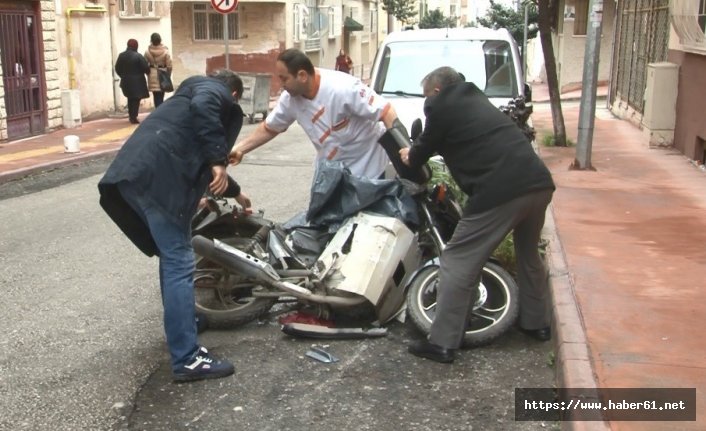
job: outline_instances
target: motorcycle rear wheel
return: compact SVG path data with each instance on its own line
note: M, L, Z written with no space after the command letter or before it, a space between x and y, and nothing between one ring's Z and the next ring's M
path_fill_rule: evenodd
M489 262L482 268L481 282L478 287L479 291L478 299L469 312L463 344L466 348L489 344L508 330L515 322L519 313L519 294L517 285L511 275L499 265ZM425 334L429 334L432 322L436 314L436 300L438 281L438 266L431 266L421 270L414 278L407 292L407 306L408 314L416 327Z
M228 329L243 325L256 319L270 310L277 300L272 298L256 297L252 295L254 290L266 290L265 288L254 283L201 256L196 255L196 270L194 278L195 292L195 305L197 312L205 314L210 328ZM227 244L240 249L245 248L252 240L240 238L220 239Z

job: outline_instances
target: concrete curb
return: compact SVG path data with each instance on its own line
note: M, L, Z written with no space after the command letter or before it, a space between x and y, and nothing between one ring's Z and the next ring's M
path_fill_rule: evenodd
M562 103L567 102L578 102L582 101L580 96L575 96L577 97L562 97L561 100ZM543 99L545 100L533 100L532 103L535 104L550 104L552 100L548 99ZM608 98L606 97L608 96L600 95L596 97L596 101L604 101Z
M598 388L597 382L591 359L582 319L576 301L573 284L569 273L564 251L555 222L553 205L550 205L546 215L544 236L549 242L547 253L547 258L550 274L550 283L554 316L553 327L553 339L556 355L555 359L557 387L572 388ZM606 422L595 422L565 421L561 423L561 431L611 431L610 424Z

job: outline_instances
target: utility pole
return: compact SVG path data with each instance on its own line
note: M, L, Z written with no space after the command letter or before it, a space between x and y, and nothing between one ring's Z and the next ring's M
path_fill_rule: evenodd
M572 168L582 170L593 169L591 162L592 141L595 118L598 67L599 63L603 5L603 0L591 0L589 7L589 18L584 59L582 90L579 115L578 136L576 155Z
M524 19L523 38L522 57L523 69L522 67L523 73L523 84L527 81L527 70L528 66L527 55L528 26L528 12L529 4L525 4L524 11ZM518 4L519 7L519 1Z
M223 15L224 37L224 53L225 65L225 69L230 69L229 52L229 36L228 15L227 13Z

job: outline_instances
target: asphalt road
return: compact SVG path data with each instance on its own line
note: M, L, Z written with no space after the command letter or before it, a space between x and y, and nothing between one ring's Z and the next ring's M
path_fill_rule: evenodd
M514 422L514 387L551 387L554 382L551 343L536 343L513 330L491 346L462 351L454 365L441 365L406 354L406 343L419 336L408 323L392 322L386 338L322 343L285 336L271 319L228 331L208 331L200 337L202 344L236 364L236 375L225 379L181 385L171 383L168 356L163 338L156 260L146 258L126 240L99 207L96 185L109 161L105 160L66 170L40 175L0 188L0 291L5 305L0 342L0 429L27 430L168 430L187 429L214 430L237 429L272 430L534 430L557 429L556 423ZM282 222L307 206L314 150L297 126L248 156L242 164L230 170L255 203L270 218ZM335 364L322 364L304 356L312 345L322 346L341 359Z

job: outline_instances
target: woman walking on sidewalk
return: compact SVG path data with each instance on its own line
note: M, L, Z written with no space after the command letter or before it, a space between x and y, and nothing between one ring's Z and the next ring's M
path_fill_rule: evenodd
M157 33L151 34L151 43L144 55L149 65L149 69L148 86L153 95L153 99L155 108L159 107L163 102L165 93L161 87L158 70L164 70L170 77L172 70L172 60L167 47L162 44L161 36Z
M128 39L126 50L119 55L115 64L115 72L121 79L119 84L124 96L128 99L127 103L130 123L135 124L139 123L137 118L141 99L148 98L149 96L145 74L149 72L149 67L147 62L143 56L137 51L138 47L138 42L134 39Z

